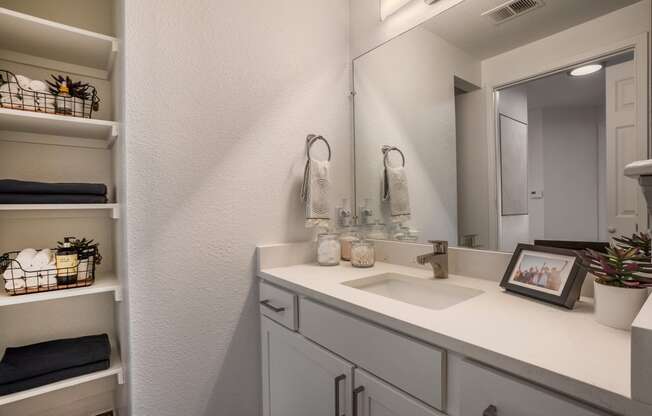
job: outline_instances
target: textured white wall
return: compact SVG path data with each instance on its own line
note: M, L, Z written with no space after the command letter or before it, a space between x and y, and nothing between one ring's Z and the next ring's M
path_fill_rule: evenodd
M598 181L599 177L600 164L606 165L606 160L600 161L598 155L598 118L601 107L563 107L543 109L543 155L544 191L544 234L547 239L564 240L597 241L599 237L599 185Z
M125 2L126 86L125 107L128 198L129 303L131 320L131 381L134 416L254 416L260 413L259 323L254 270L254 248L257 243L304 240L311 235L303 227L303 210L298 198L307 133L321 133L331 141L333 152L334 201L351 195L351 162L350 71L348 42L349 0L215 1L188 2L144 0Z
M529 215L516 215L502 216L502 214L499 218L500 251L514 251L518 243L528 243L530 240L529 227ZM521 85L499 91L498 112L526 124L528 123L528 99L525 87ZM499 198L499 202L503 199ZM529 179L525 178L526 182Z

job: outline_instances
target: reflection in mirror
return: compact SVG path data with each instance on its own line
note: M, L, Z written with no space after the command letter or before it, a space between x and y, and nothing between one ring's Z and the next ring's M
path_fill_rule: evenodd
M549 1L523 14L498 23L486 12L506 3L502 0L467 0L434 18L353 60L355 99L355 206L357 221L377 238L416 241L445 238L452 245L511 252L518 243L545 240L607 241L615 234L621 235L648 228L644 202L636 183L621 174L626 162L647 158L647 61L641 58L650 21L639 16L650 10L650 0L613 2L600 0ZM590 39L580 35L597 32L601 35ZM598 65L593 73L583 67L587 64ZM400 11L391 18L400 19Z

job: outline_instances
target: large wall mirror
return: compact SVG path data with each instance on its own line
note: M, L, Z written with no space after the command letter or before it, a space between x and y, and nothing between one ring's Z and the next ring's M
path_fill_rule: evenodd
M649 229L645 201L636 182L623 176L623 167L630 162L648 158L648 36L650 29L650 0L548 0L542 1L466 0L353 60L355 143L355 200L357 221L375 238L422 242L433 239L446 239L451 245L512 252L518 243L545 240L606 241L612 237ZM401 19L400 10L388 19Z

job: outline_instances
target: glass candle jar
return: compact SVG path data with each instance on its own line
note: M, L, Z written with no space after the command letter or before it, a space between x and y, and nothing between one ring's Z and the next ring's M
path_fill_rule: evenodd
M341 259L347 261L351 260L351 253L352 243L360 240L360 235L354 227L350 227L340 236L341 252Z
M375 263L375 251L374 244L369 241L361 240L363 241L357 241L352 243L351 254L351 262L352 266L362 268L366 268L373 267Z
M333 233L328 233L318 235L317 256L318 264L322 266L334 266L339 264L341 253L341 247L339 239L339 234Z

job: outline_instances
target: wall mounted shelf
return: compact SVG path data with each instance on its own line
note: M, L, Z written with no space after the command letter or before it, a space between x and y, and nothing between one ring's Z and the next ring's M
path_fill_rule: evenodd
M108 204L0 204L0 212L38 211L73 211L77 210L84 211L92 211L105 210L110 211L110 217L117 220L120 216L120 206L116 203L110 203Z
M96 294L113 292L115 301L118 302L122 300L122 292L120 284L116 276L111 273L102 274L98 273L94 284L92 286L69 289L15 296L10 296L5 292L3 288L0 288L0 307L62 299Z
M36 388L2 396L0 396L0 406L16 402L75 386L108 377L116 376L118 384L124 384L123 368L121 360L113 340L111 340L113 349L111 359L111 365L108 369L81 376L76 377L60 381Z
M7 131L28 132L28 133L91 139L103 140L107 142L107 147L111 145L118 135L118 123L104 120L89 119L12 109L0 108L0 130Z
M0 48L18 53L90 68L110 73L118 50L118 43L116 38L43 19L4 8L0 8Z

